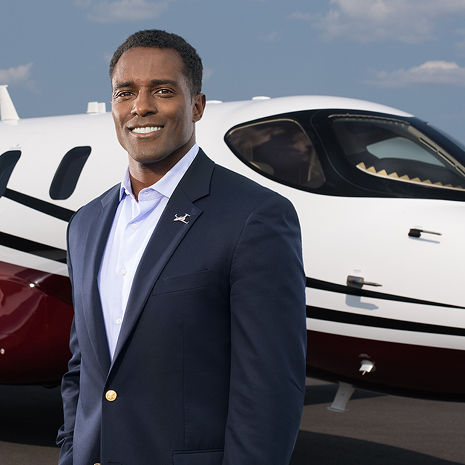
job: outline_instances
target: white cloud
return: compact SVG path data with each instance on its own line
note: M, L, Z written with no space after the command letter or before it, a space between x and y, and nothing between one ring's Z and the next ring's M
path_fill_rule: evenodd
M15 68L4 69L0 69L0 85L4 84L8 84L8 85L21 83L29 85L33 83L29 79L31 75L31 68L34 63L30 63L26 65L21 65Z
M158 18L168 7L174 0L167 0L156 2L141 0L121 0L110 2L90 0L75 0L75 5L84 8L91 8L88 17L91 21L102 23L110 23L127 22L151 19Z
M384 71L376 72L374 80L367 81L368 84L375 85L379 87L397 88L406 87L419 84L438 84L465 87L465 68L460 67L457 63L453 62L439 61L428 61L421 65L407 70L402 69L390 72Z
M330 0L331 8L329 12L324 14L293 13L289 18L309 21L313 27L322 31L322 37L327 40L331 40L343 38L361 42L370 42L389 39L397 40L409 43L417 43L433 39L436 19L442 16L451 15L465 15L465 0Z

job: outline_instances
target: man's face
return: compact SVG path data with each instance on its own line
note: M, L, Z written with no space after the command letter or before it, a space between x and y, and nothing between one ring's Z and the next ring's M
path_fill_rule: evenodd
M113 96L112 101L112 112L119 142L128 153L130 167L136 165L149 165L163 160L168 169L183 157L193 145L195 141L195 132L194 123L202 117L206 97L202 94L192 97L187 79L183 73L183 62L178 52L168 49L137 47L124 52L116 65L112 79Z

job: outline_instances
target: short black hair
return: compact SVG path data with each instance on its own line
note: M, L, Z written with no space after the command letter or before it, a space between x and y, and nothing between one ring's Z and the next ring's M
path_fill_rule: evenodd
M188 81L192 97L201 93L203 68L201 59L194 48L178 35L161 30L152 29L154 30L145 30L139 31L131 35L115 52L111 60L109 71L111 80L112 79L116 65L123 53L132 48L137 47L141 47L165 49L171 49L179 53L182 59L184 65L183 72Z

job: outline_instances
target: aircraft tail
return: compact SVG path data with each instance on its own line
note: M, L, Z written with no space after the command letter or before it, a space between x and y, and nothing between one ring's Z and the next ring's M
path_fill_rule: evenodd
M0 111L1 121L17 121L20 119L15 108L7 89L7 85L0 85Z

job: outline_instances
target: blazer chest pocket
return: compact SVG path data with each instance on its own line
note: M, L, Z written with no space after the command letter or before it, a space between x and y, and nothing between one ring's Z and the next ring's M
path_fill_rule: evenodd
M173 465L221 465L223 460L224 450L210 450L208 451L201 451L179 452L173 452Z
M166 278L159 280L155 285L152 292L152 295L156 295L199 288L208 286L210 278L210 270L204 270L190 274Z

